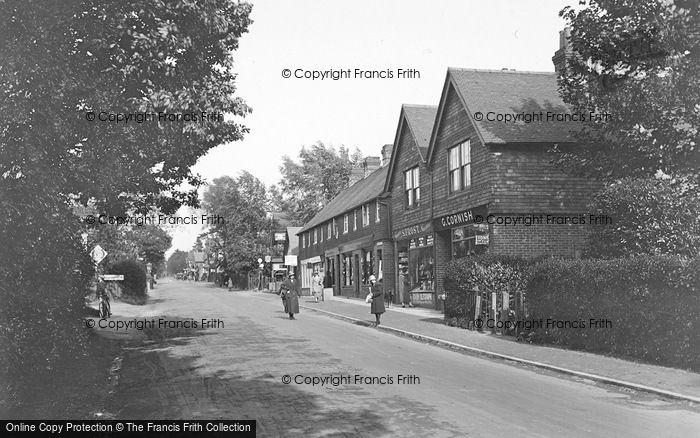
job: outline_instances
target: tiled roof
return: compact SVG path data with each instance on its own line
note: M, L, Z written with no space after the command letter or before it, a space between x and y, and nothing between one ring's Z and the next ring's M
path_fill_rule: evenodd
M299 234L327 221L347 211L354 209L371 200L378 197L383 191L385 181L387 173L388 166L383 166L366 177L341 192L333 199L296 234Z
M426 156L437 111L437 106L419 105L403 105L402 107L407 121L413 134L423 160Z
M556 73L540 72L526 72L449 68L447 86L451 77L456 89L466 106L468 112L484 142L500 144L510 143L553 142L574 142L575 140L570 131L582 128L580 122L543 121L504 123L500 121L486 121L487 113L492 112L498 114L537 113L541 111L546 118L547 112L562 114L570 112L558 93ZM474 119L476 112L482 112L483 120L479 121Z

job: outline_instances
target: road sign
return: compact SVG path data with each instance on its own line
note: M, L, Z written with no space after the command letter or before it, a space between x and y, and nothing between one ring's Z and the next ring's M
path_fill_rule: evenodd
M96 245L90 253L90 255L92 258L95 264L99 264L107 255L107 253L100 245Z
M266 263L270 263L272 258L271 257L270 255L266 255L265 257L265 261Z
M104 275L100 275L100 279L101 278L106 281L123 281L124 279L124 275L112 274L106 274Z
M259 258L257 259L258 263L262 263L263 259L261 258Z

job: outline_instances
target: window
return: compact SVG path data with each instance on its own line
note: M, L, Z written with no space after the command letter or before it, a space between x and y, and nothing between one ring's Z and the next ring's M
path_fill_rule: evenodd
M301 235L302 247L302 248L306 248L306 241L305 236L307 235L303 234Z
M376 205L376 222L380 222L380 205L379 200L377 200Z
M477 235L488 235L488 224L472 224L465 226L452 229L452 257L453 259L482 254L486 251L486 245L476 245Z
M329 239L332 237L333 233L333 226L334 220L329 222L327 226L327 238Z
M370 223L370 204L366 204L362 206L362 226L365 227L369 225Z
M343 286L349 286L353 285L353 271L352 254L348 253L343 255L342 260L343 260L342 265L342 270Z
M404 172L405 178L405 204L407 208L414 207L419 202L420 198L420 189L419 172L419 168L420 167L416 166Z
M338 229L336 223L335 218L333 218L333 233L336 239L338 238Z
M353 231L356 231L357 229L357 210L354 210L354 218Z
M348 232L349 222L348 214L345 214L344 217L344 225L343 232L344 234Z
M471 185L471 153L470 140L468 140L448 150L449 179L450 183L450 192L454 192L462 190Z
M313 233L313 243L315 246L318 242L318 229L316 228L314 228Z
M319 234L319 238L320 242L323 242L324 237L323 236L323 227L321 226L319 226L318 230Z
M366 251L362 250L362 276L361 281L363 285L369 284L369 276L374 274L373 255L372 251Z

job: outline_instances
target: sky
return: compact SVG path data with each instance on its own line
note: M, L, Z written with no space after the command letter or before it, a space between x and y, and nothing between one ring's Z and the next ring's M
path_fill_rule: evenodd
M441 0L430 2L415 0L296 0L252 0L252 23L234 55L238 95L252 108L252 112L240 122L251 130L243 140L217 147L199 160L193 170L209 181L224 175L235 176L246 169L267 185L278 183L281 177L279 167L285 154L296 159L301 148L320 141L327 145L357 147L366 156L380 156L381 146L393 142L402 104L438 105L448 67L528 71L554 71L551 58L559 46L559 32L566 23L557 14L565 5L578 3L549 0L501 0L497 1ZM202 226L172 227L173 245L168 254L177 249L189 251ZM338 80L295 78L297 74L349 69L351 74ZM362 71L392 72L393 78L354 77L356 68ZM398 78L398 69L418 71L411 77ZM192 211L182 208L178 216L188 216ZM291 78L282 77L285 69L290 70Z

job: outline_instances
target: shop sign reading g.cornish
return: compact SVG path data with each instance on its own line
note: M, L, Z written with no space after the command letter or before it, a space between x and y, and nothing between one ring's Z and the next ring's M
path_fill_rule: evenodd
M452 228L457 226L481 222L487 213L487 205L483 205L472 208L463 210L436 218L434 224L436 231ZM481 219L476 219L478 215Z

